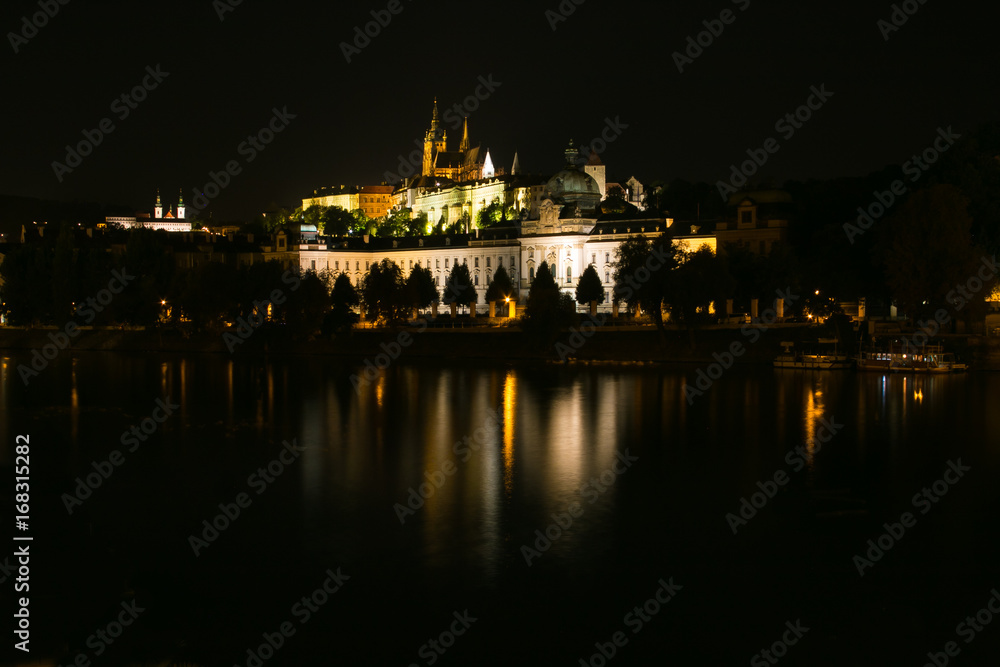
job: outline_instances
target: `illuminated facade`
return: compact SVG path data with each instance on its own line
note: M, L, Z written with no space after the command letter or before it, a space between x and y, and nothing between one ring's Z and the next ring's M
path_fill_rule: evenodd
M306 209L313 205L317 205L325 207L336 206L350 212L360 209L370 218L378 218L387 215L394 206L393 192L396 188L386 185L374 186L341 186L334 188L314 190L314 197L302 199L302 208Z
M143 228L175 232L190 232L192 228L191 223L185 219L186 209L183 199L183 192L179 194L176 217L169 205L165 214L158 189L154 209L154 214L152 218L145 214L135 217L109 217L105 219L106 224L117 224L127 229L136 228Z
M413 237L374 239L367 237L302 244L297 248L299 265L303 271L328 271L335 275L345 273L358 286L373 262L388 258L400 266L406 276L418 265L429 268L440 291L454 265L460 262L467 265L484 312L485 292L497 268L504 266L517 290L511 297L523 301L542 261L547 262L560 288L572 295L583 271L592 264L604 283L606 299L599 309L611 310L615 251L623 240L636 236L656 237L674 224L672 219L658 218L598 222L595 210L602 198L599 184L588 168L596 165L580 163L577 150L571 146L566 151L566 167L543 183L525 185L517 174L416 192L414 202L453 220L452 215L472 214L495 197L524 211L522 220L508 227L472 228L471 233L446 236ZM675 241L684 251L693 251L705 245L716 251L715 235L699 233L698 227L675 231Z

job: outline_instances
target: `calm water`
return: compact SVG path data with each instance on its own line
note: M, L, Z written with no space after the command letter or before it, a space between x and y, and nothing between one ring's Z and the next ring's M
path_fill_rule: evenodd
M13 477L15 435L31 434L32 652L68 664L82 651L98 665L170 658L206 665L247 665L248 654L285 623L293 632L264 664L579 665L621 631L612 664L746 665L798 620L810 630L780 659L786 665L921 665L948 641L959 641L962 664L992 664L1000 644L1000 619L966 644L955 625L983 608L1000 580L1000 408L1000 374L919 378L870 374L733 369L689 406L682 387L697 369L396 365L356 391L349 377L359 366L321 359L237 362L214 356L150 357L94 353L58 360L26 389L14 369L23 357L1 359L0 430L4 479ZM917 520L861 578L852 559L908 510ZM788 481L734 536L726 517L780 470ZM69 515L65 496L116 448L125 460ZM958 459L970 469L923 515L911 500ZM196 556L189 540L243 492L250 504ZM122 445L121 435L153 412L157 397L180 406L143 442ZM132 601L144 611L111 644L92 639ZM272 477L250 476L274 461L292 439L304 449ZM436 480L441 485L413 512L402 510L412 489ZM341 589L301 605L339 567ZM648 602L670 578L681 587L667 604ZM823 424L843 425L826 444ZM785 455L799 446L802 462L791 465ZM535 544L547 527L556 540ZM524 546L540 547L527 565Z

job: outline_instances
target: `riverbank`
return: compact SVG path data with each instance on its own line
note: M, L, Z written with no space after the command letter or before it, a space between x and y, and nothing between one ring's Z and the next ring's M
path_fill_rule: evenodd
M652 326L597 327L562 332L550 346L539 342L513 327L433 328L410 327L354 330L333 337L300 339L292 336L281 326L258 329L245 339L231 333L191 333L176 329L123 330L119 329L81 330L74 338L62 337L56 328L0 328L0 350L31 352L35 350L52 354L52 346L61 343L72 352L109 351L140 353L192 353L242 357L266 355L318 355L360 359L373 358L381 354L417 359L479 359L501 361L552 361L572 363L710 363L731 356L734 364L768 364L782 351L781 342L808 343L825 334L816 327L795 324L758 329L747 327L709 327L696 331L692 337L686 330L669 329L662 335ZM968 336L942 336L940 343L978 370L1000 370L1000 340Z

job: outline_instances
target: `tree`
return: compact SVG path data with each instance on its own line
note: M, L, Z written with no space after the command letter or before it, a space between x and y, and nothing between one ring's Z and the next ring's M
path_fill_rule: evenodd
M650 314L659 331L663 333L665 329L662 318L662 304L667 291L670 271L677 266L677 248L669 231L664 231L655 244L641 235L629 238L622 242L616 250L613 264L615 285L613 299L615 303L625 302L630 310L641 308Z
M478 294L472 282L467 264L455 263L446 282L444 304L454 303L460 306L472 306L478 302Z
M342 237L348 235L352 229L357 224L355 218L346 210L341 207L335 206L331 206L325 208L320 218L320 223L319 232L327 236Z
M888 285L910 319L929 318L938 309L950 304L946 296L958 284L964 285L970 276L974 275L979 258L985 252L974 247L971 232L972 221L967 212L968 201L956 187L948 185L936 185L913 193L885 222L889 240L883 254ZM974 296L980 303L990 290L986 288Z
M502 264L497 269L486 291L486 302L493 302L502 300L514 294L514 287L506 270Z
M583 305L593 302L603 302L604 298L604 288L600 278L596 270L593 265L589 265L584 271L579 280L576 289L576 302Z
M332 308L325 323L325 328L333 332L349 328L357 319L352 309L360 305L360 299L347 273L340 273L335 280L330 296Z
M323 217L326 207L314 204L305 209L302 213L302 220L304 224L311 224L316 226L319 231L323 225Z
M439 294L430 269L425 268L418 264L412 270L406 281L407 300L415 307L419 309L424 309L439 300Z
M372 264L368 273L363 280L361 288L361 301L367 318L376 322L395 323L404 319L409 308L402 269L391 260L385 258L381 262Z
M370 234L374 231L375 225L374 221L369 218L362 208L351 210L350 214L354 220L349 230L351 234L356 235Z
M330 296L322 279L313 271L307 271L299 277L298 288L286 290L286 302L280 306L285 321L292 332L298 334L311 335L320 328L329 309L331 303Z
M706 244L695 251L687 253L680 253L680 265L671 271L666 296L670 309L671 318L688 329L691 346L694 347L695 339L694 335L695 329L709 321L709 307L713 301L718 302L724 292L725 279L720 261Z
M529 289L525 311L525 331L530 335L539 339L542 344L547 346L553 344L560 329L571 324L575 316L572 298L567 294L562 293L549 270L547 262L543 261L539 266Z

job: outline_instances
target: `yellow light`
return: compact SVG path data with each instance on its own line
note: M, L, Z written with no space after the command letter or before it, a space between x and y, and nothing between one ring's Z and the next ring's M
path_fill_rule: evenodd
M820 291L819 293L819 290L815 290L815 295L819 295Z

